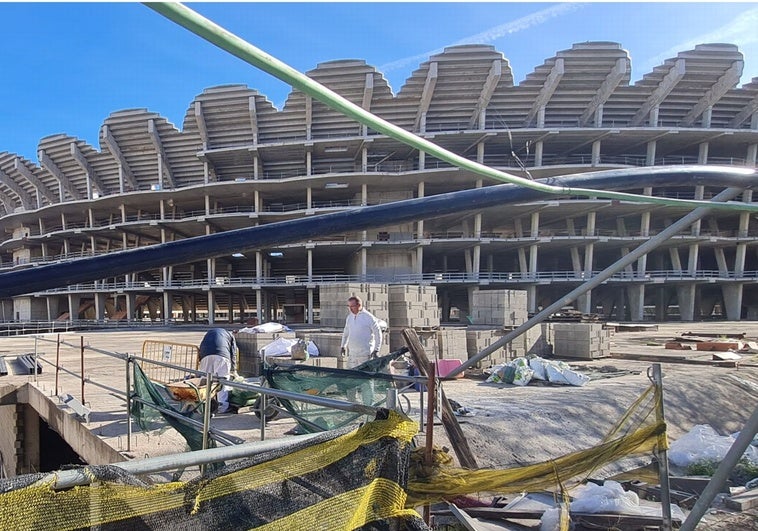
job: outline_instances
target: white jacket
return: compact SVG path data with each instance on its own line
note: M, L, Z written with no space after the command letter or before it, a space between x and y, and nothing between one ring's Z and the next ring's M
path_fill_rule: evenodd
M362 308L356 315L351 312L347 317L341 343L341 347L346 349L348 355L351 361L359 358L365 361L369 359L371 352L381 349L382 343L382 333L377 320L371 313ZM349 366L354 366L351 362Z

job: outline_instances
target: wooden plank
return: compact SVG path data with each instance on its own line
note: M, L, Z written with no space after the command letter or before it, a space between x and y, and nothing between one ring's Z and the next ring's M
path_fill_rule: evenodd
M610 358L623 359L664 363L679 363L695 365L702 365L733 368L738 366L739 360L721 360L693 359L684 357L679 355L663 354L659 355L651 354L625 353L615 352L611 352Z
M758 490L752 490L731 496L725 499L726 506L732 509L743 511L758 507Z
M478 465L451 407L445 395L444 390L440 389L440 411L443 425L456 455L461 466L468 469L478 469ZM430 366L430 362L415 330L406 328L402 333L405 341L409 349L414 362L420 373L425 376L429 374Z
M571 512L570 517L572 522L577 525L584 525L601 529L634 530L646 527L660 527L662 523L662 518L658 516L608 513L585 513ZM466 508L466 513L473 517L499 520L504 519L531 519L539 520L545 512L538 510L509 510L500 508L484 507ZM673 518L672 523L680 525L681 519Z

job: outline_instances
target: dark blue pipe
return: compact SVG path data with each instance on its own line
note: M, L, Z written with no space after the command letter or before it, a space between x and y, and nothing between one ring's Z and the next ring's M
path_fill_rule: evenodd
M360 207L341 212L291 220L133 249L59 263L39 266L0 274L0 298L24 294L141 271L193 262L257 249L302 241L318 236L361 230L444 215L558 196L510 184L497 185L372 206ZM645 187L706 185L719 187L758 188L757 174L727 168L703 166L679 166L675 167L651 167L595 172L548 178L539 181L553 186L607 190L627 190Z

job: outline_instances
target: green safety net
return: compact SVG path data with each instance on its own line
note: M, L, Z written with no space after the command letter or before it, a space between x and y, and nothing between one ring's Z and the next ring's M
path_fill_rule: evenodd
M145 374L139 364L134 362L133 369L134 392L137 397L146 402L202 423L203 417L204 402L199 402L194 405L175 399L165 386L150 380ZM172 427L178 431L185 439L190 449L194 451L203 449L203 434L201 430L171 415L165 414L156 409L138 401L132 401L131 414L143 431L160 430ZM216 443L212 438L208 438L207 448L216 447Z
M370 360L350 370L317 367L305 365L270 366L264 370L267 383L272 388L298 393L324 397L378 407L386 403L388 390L395 386L392 375L388 373L389 364L407 352L406 347L387 355ZM278 398L278 402L295 418L302 430L313 433L319 431L337 429L369 418L364 414L340 410L303 402Z

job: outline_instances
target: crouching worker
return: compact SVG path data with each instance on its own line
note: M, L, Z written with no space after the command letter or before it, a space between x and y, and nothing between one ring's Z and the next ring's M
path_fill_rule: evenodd
M235 339L236 331L232 332L222 328L213 328L206 333L199 346L199 370L221 378L229 379L236 376L237 360L237 347ZM230 410L229 398L230 386L222 386L216 397L218 404L218 413L224 413Z

